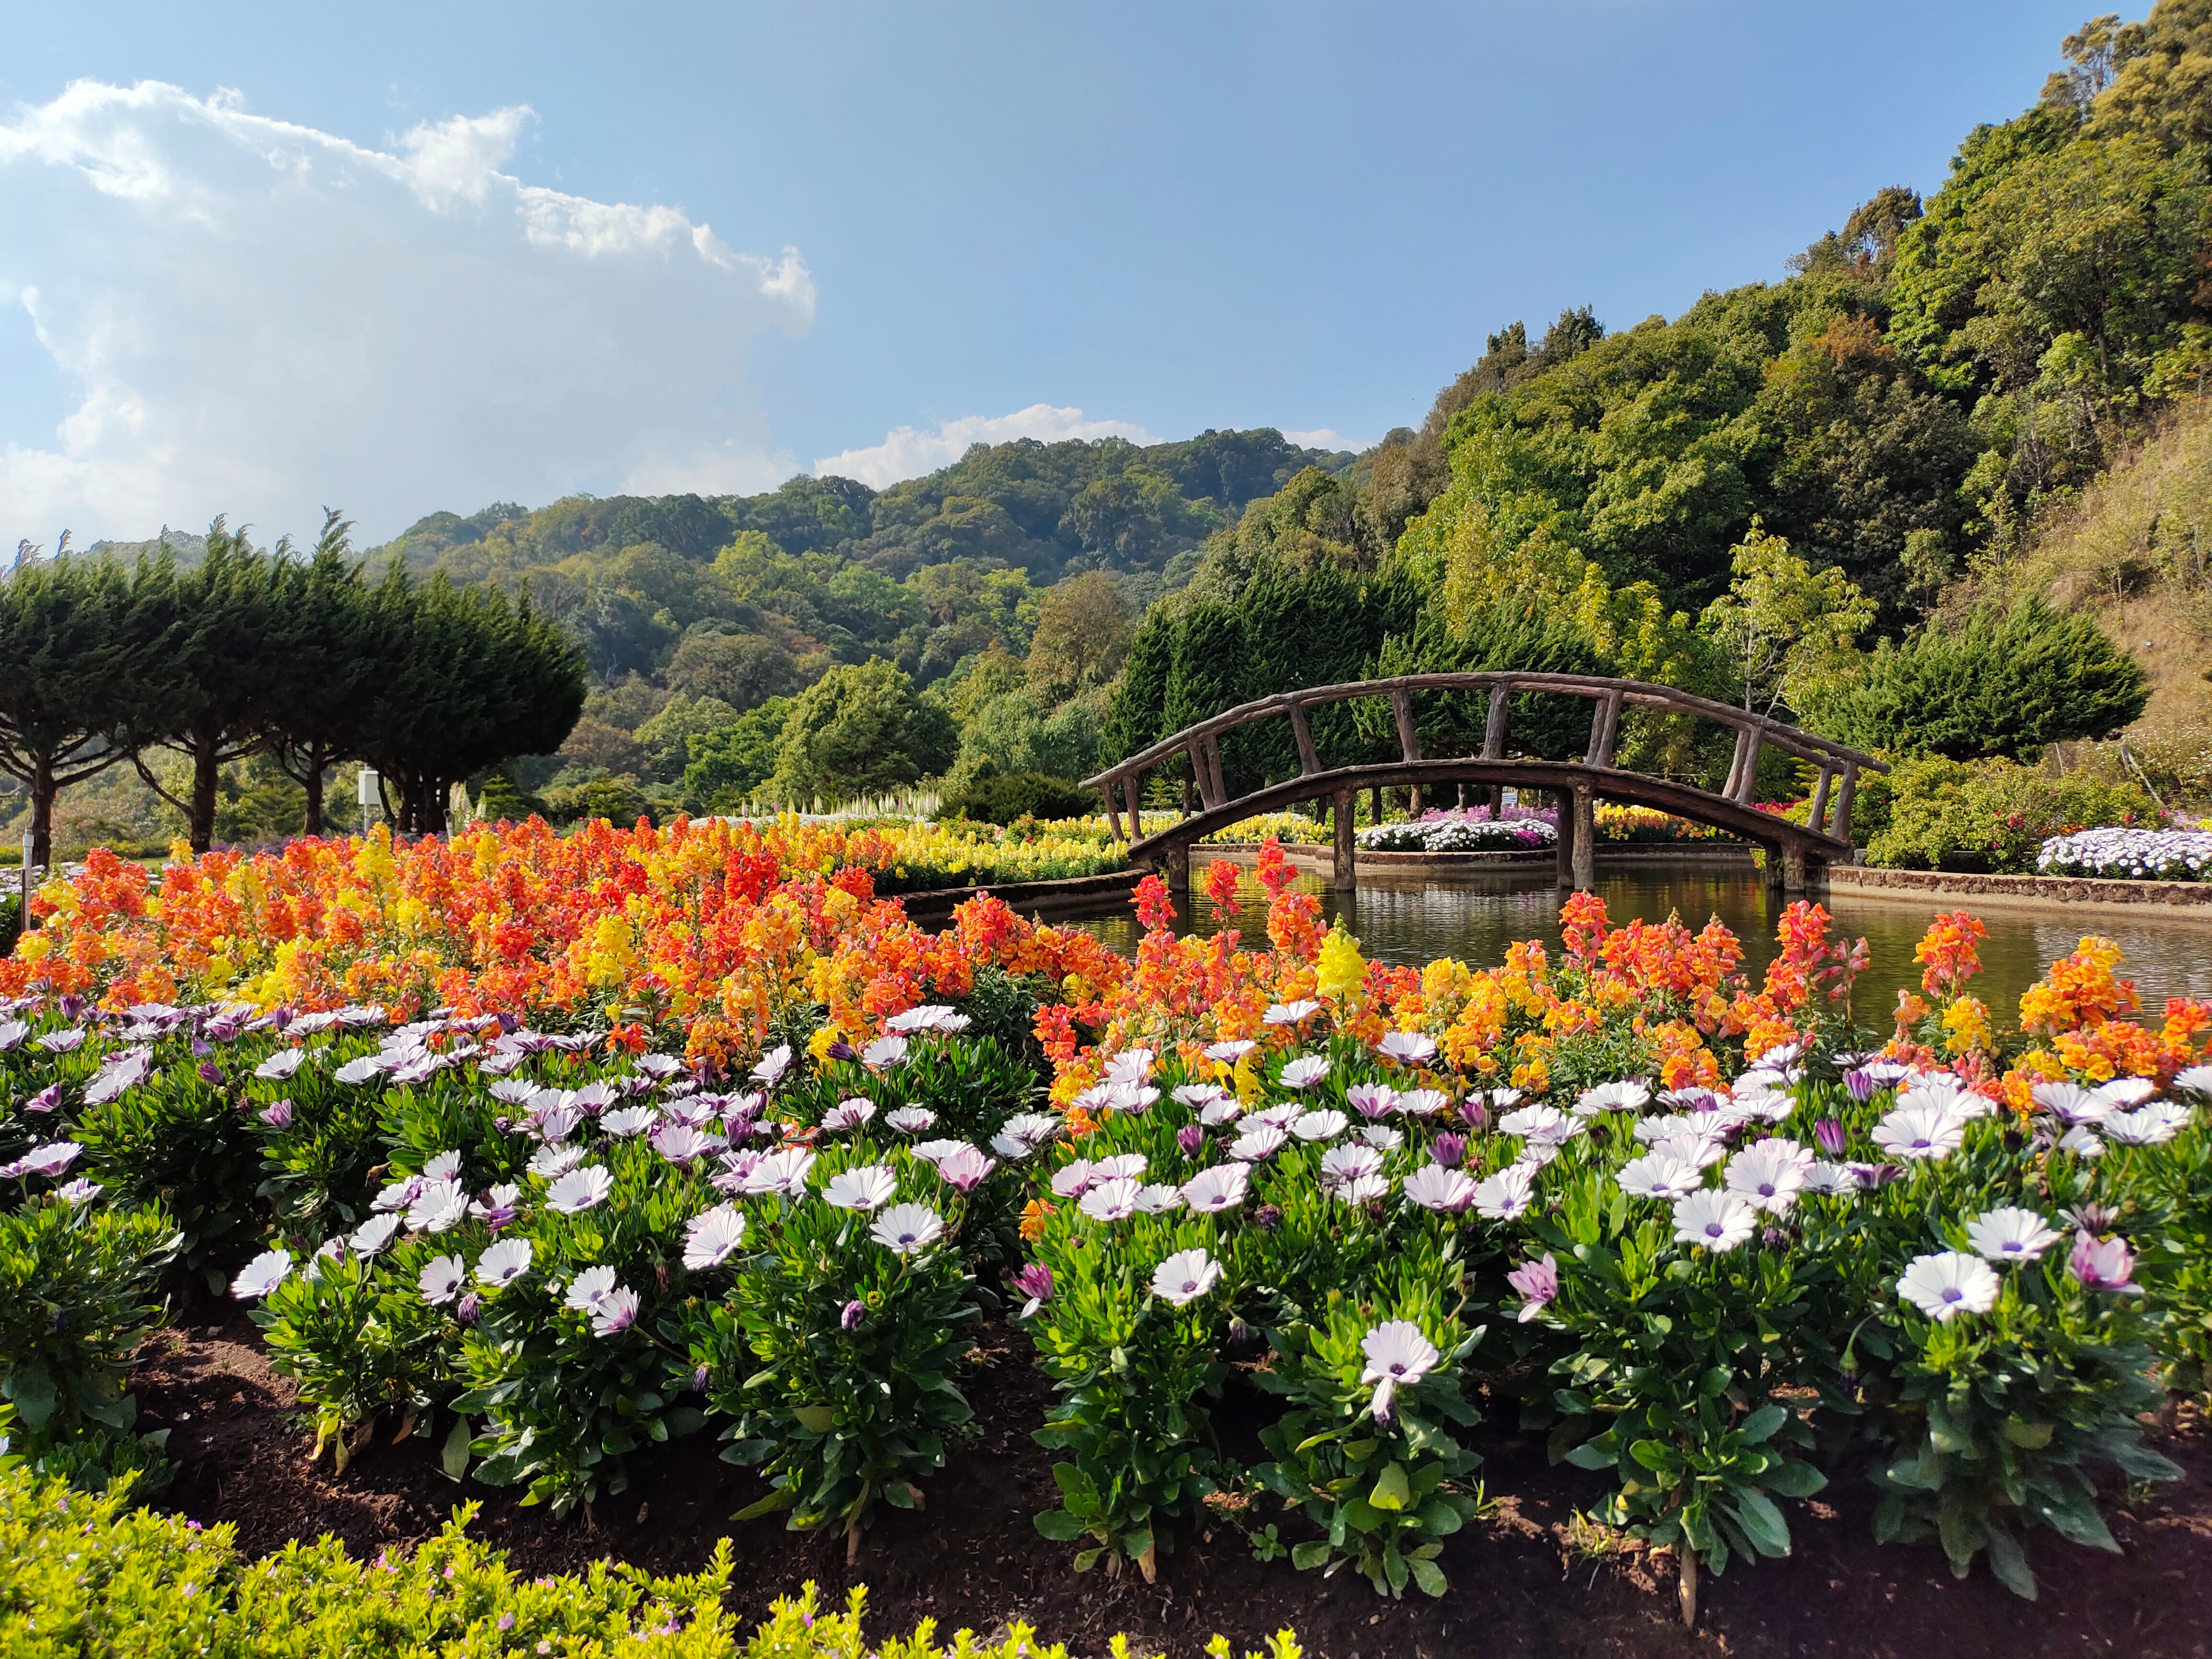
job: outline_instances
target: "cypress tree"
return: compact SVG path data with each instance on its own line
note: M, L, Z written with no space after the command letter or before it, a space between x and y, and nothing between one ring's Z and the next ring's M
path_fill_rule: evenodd
M58 792L130 757L119 734L142 702L159 696L161 640L137 628L131 579L118 563L59 559L20 567L0 587L0 770L24 783L31 799L32 862L50 867L52 857L52 811Z

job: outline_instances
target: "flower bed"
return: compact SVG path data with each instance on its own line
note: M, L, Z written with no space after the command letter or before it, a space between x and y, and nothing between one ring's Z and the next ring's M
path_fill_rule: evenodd
M1608 1477L1601 1519L1707 1571L1789 1551L1791 1507L1835 1479L1876 1480L1884 1540L1926 1540L2027 1594L2044 1540L2108 1542L2093 1469L2163 1478L2138 1419L2166 1388L2202 1387L2212 1319L2212 1139L2202 1121L2212 1008L2178 1000L2147 1023L2108 944L2088 939L2022 998L2014 1036L1970 992L1978 923L1944 917L1919 946L1923 982L1870 1036L1850 1004L1864 954L1804 903L1784 914L1781 956L1755 984L1719 923L1610 926L1595 897L1569 900L1561 957L1522 944L1498 967L1370 965L1267 848L1257 875L1271 898L1266 946L1175 934L1164 887L1141 888L1142 945L1118 969L980 901L931 952L884 906L778 866L741 902L703 859L657 890L676 916L720 881L719 934L804 918L779 955L731 957L754 1024L663 1006L612 1024L549 975L514 1007L123 1004L144 968L126 951L97 1010L52 982L71 954L34 957L0 1024L0 1267L28 1316L0 1324L0 1367L31 1459L88 1485L161 1461L135 1425L119 1359L158 1314L158 1288L195 1273L255 1303L269 1349L335 1458L392 1423L441 1446L452 1470L562 1509L622 1488L639 1446L697 1433L770 1480L763 1509L851 1540L961 1455L972 1307L995 1299L1030 1335L1057 1398L1036 1431L1058 1454L1058 1503L1036 1517L1079 1566L1130 1565L1149 1578L1190 1528L1243 1525L1299 1570L1356 1570L1384 1595L1443 1591L1443 1542L1474 1512L1488 1424L1469 1377L1570 1462ZM1212 1414L1232 1369L1276 1396L1255 1463L1228 1455ZM1218 862L1205 888L1226 914L1240 878Z
M1433 813L1420 819L1370 827L1358 832L1357 843L1363 850L1401 850L1437 853L1489 851L1534 850L1557 845L1558 831L1550 817L1531 814L1492 821L1484 809L1474 809L1467 813Z
M2104 828L2053 837L2043 842L2035 866L2039 874L2142 880L2202 881L2212 869L2212 831Z

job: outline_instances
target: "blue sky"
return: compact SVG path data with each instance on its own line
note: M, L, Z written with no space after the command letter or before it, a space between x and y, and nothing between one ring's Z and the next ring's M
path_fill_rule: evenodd
M833 456L879 482L955 453L964 435L1119 429L1162 438L1262 424L1363 443L1411 422L1500 325L1589 302L1608 326L1681 310L1705 289L1780 276L1784 260L1887 183L1933 190L1963 133L2030 104L2082 1L1831 5L1567 0L1534 6L15 5L0 27L0 536L140 535L226 510L268 531L312 532L317 502L346 503L379 538L429 509L628 487L758 488Z

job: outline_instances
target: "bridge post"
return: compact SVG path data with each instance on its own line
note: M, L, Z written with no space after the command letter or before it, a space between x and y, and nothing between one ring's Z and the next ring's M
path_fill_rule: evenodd
M1164 849L1160 856L1160 872L1172 892L1187 894L1190 889L1190 849L1188 844L1176 844Z
M1593 791L1586 787L1577 787L1571 793L1572 815L1575 824L1575 842L1572 858L1573 885L1577 891L1594 891L1595 842Z
M1340 893L1356 891L1357 886L1354 821L1355 792L1347 789L1336 792L1332 799L1334 842L1332 890Z
M1808 863L1805 849L1802 843L1792 842L1783 846L1780 858L1781 875L1781 887L1785 893L1802 893L1808 890Z
M1557 795L1557 848L1555 884L1560 889L1572 890L1575 884L1576 848L1576 821L1569 794L1560 791Z

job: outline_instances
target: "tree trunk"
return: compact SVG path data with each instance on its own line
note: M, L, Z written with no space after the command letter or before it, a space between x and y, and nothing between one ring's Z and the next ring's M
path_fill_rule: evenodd
M30 863L35 866L51 869L52 862L52 831L53 806L58 793L51 765L41 763L31 785L32 806Z
M187 823L190 846L194 854L204 854L211 847L218 795L219 769L216 742L196 744L192 753L193 775Z
M306 836L313 837L322 836L324 824L325 767L321 760L319 750L310 750L310 762L303 784L306 794L306 804L301 834Z

